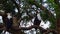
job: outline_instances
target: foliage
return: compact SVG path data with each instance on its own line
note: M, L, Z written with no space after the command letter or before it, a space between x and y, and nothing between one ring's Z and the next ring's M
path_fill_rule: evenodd
M17 15L18 20L19 18L22 18L24 20L26 19L26 21L28 21L31 20L32 18L34 18L35 14L32 14L32 10L34 10L36 12L34 9L34 8L31 7L32 5L35 5L37 7L36 9L40 8L40 10L42 10L42 11L40 11L40 15L41 15L41 17L43 21L48 20L51 22L51 27L50 28L54 29L56 27L55 25L56 25L56 19L54 16L51 12L49 12L50 10L47 9L48 7L45 8L43 8L42 3L44 3L44 2L42 2L42 0L37 0L35 1L35 0L22 0L20 2L22 1L24 4L23 4L23 7L21 7L21 5L18 4L16 1L17 5L19 5L20 7L18 8L18 7L16 7L16 5L12 2L12 0L0 0L0 4L2 4L2 6L0 8L1 10L3 9L3 10L5 10L6 12L11 12L14 13L15 11L13 10L16 8L19 10L19 8L20 8L20 11L19 11L20 13L19 14L18 13L14 15ZM56 15L57 16L57 18L60 18L60 8L59 8L59 5L55 3L55 0L48 0L45 3L48 3L49 8L54 8L55 13L58 14ZM25 16L23 18L21 17L23 15L23 13L27 13L27 16ZM29 11L26 10L29 9ZM42 9L41 8L42 7ZM58 2L57 2L58 3ZM41 3L41 4L40 4ZM50 13L50 14L49 13ZM51 14L51 15L50 15Z

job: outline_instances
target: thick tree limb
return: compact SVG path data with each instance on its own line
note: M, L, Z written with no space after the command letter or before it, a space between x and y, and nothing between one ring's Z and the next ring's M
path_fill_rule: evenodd
M42 29L40 28L44 29L43 28L35 25L31 25L33 26L25 27L20 27L21 30L29 30L33 28Z
M58 32L58 34L60 34L60 1L59 3L60 0L54 0L54 1L57 6L55 9L56 9L56 14L57 14L56 18L57 16L56 21L56 29Z
M33 28L39 28L37 29L41 30L41 33L43 31L44 34L45 34L50 32L57 33L57 31L53 29L48 29L45 31L42 30L44 30L46 30L42 28L42 27L34 25L27 27L21 27L13 26L11 30L9 30L12 31L12 30L15 31L26 30L31 30ZM4 29L6 28L0 28L1 29L5 30Z

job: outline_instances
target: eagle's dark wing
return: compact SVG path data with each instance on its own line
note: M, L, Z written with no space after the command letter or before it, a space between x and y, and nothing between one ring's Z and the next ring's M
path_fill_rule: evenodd
M41 20L40 20L36 17L35 16L34 25L35 25L39 26L41 22Z

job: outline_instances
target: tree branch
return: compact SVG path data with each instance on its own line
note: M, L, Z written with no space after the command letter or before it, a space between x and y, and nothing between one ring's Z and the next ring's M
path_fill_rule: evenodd
M17 7L18 11L19 14L20 12L20 8L19 4L17 4L15 0L11 0L15 5Z
M11 30L12 32L12 30L15 31L26 30L31 30L33 28L37 28L38 29L45 34L50 32L57 33L57 31L53 29L47 29L46 32L42 30L46 30L42 28L42 27L34 25L31 26L27 27L21 27L13 26ZM2 30L6 28L1 28L0 27L0 31L2 29Z
M33 25L32 26L26 27L18 27L20 28L13 27L13 30L17 31L22 30L31 30L32 28L36 28L40 30L42 32L44 33L42 34L47 34L51 32L54 34L58 34L56 30L52 29L48 29L46 30L39 26Z
M11 0L15 5L18 10L17 17L19 21L19 18L21 18L22 13L20 13L20 5L19 4L21 3L17 4L15 0Z
M41 8L42 11L46 11L44 12L50 15L48 15L49 17L52 16L51 10L50 12L46 7L45 9L44 5L43 7L41 3L40 5L36 2L33 3L38 7Z

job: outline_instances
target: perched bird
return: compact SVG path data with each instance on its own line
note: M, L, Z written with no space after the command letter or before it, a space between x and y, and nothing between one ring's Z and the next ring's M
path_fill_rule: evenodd
M37 14L36 15L34 21L34 25L35 25L39 26L41 22L42 21L38 19Z
M33 24L37 26L39 26L41 22L42 21L38 19L37 14L36 15L34 21L34 23ZM38 29L36 28L35 28L36 30Z
M7 13L6 24L6 28L9 29L12 27L13 21L12 17L10 13Z
M34 25L35 25L39 26L41 22L41 20L40 20L36 17L35 16Z

